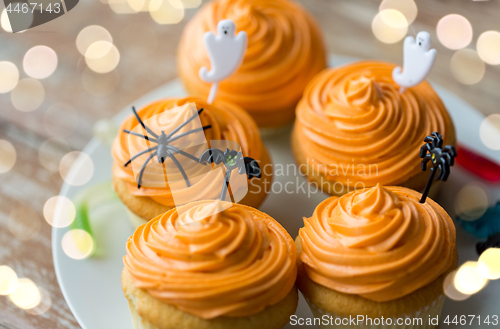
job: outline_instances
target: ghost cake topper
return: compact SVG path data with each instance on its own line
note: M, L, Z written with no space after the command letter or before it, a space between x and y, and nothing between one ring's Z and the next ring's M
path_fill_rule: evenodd
M450 173L450 166L454 166L454 160L457 154L454 146L449 145L443 146L443 139L439 132L434 132L430 135L425 137L424 142L427 142L420 148L420 158L422 158L421 167L422 171L426 171L428 162L430 161L432 166L431 168L431 172L421 198L420 203L425 203L428 194L435 176L437 170L439 170L439 174L437 178L442 181L446 181Z
M248 38L246 32L241 31L236 35L236 27L233 21L229 19L223 19L217 25L217 35L209 31L204 34L204 41L209 57L211 65L210 71L205 67L201 67L199 73L200 78L204 81L212 84L207 102L211 104L215 98L218 88L220 82L235 73L242 63L247 47Z
M407 88L415 86L422 82L430 72L435 62L437 54L436 49L430 49L431 45L431 38L429 33L425 31L422 31L417 34L416 39L411 36L406 37L404 41L404 52L403 67L398 66L393 70L392 75L393 79L400 87L401 94Z
M240 175L246 174L248 179L255 178L262 178L262 173L257 161L249 157L243 157L242 153L228 148L224 151L216 148L212 148L205 151L199 158L199 162L204 164L211 163L219 164L223 163L226 171L223 186L220 197L221 200L224 200L226 196L232 172L237 168Z

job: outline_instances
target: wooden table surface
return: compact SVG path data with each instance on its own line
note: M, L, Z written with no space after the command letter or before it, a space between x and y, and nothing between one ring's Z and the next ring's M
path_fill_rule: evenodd
M27 50L36 45L47 45L57 52L59 63L54 75L41 81L45 89L45 102L36 110L28 113L17 111L11 103L10 93L0 94L0 138L10 141L17 151L17 162L13 169L0 175L0 265L9 265L21 277L29 278L49 293L52 303L50 309L41 315L32 315L12 304L6 296L0 296L0 329L65 328L79 328L62 295L55 276L51 248L51 227L43 220L42 209L47 199L58 194L63 182L55 166L49 171L39 164L38 151L43 142L55 134L42 124L45 111L55 103L70 104L78 112L78 124L75 131L65 138L73 150L80 150L92 137L92 126L97 120L110 117L142 95L176 77L175 60L177 44L186 21L193 16L196 9L187 10L185 19L177 25L157 25L147 13L126 15L114 13L108 5L96 0L82 0L74 10L55 20L21 34L0 33L0 61L11 61L19 68L22 78L27 76L22 70L23 57ZM436 24L442 16L453 13L461 14L468 18L474 29L474 39L469 47L473 49L480 33L489 30L499 30L500 1L418 0L419 11L416 21L410 26L409 34L424 30L430 31L439 54L430 79L454 92L485 114L498 113L500 66L487 66L483 81L471 86L462 85L453 78L449 64L453 51L445 48L436 39ZM323 29L329 51L338 54L367 58L380 59L402 63L402 41L392 46L376 41L371 29L371 21L377 12L380 1L356 0L301 0L302 4L315 16ZM102 76L88 74L84 60L75 47L75 39L81 29L94 24L103 26L110 32L121 55L121 59L116 71ZM9 217L14 209L32 210L33 215L17 224L17 229L41 227L40 232L29 240L18 240L8 228ZM117 88L107 95L93 95L82 86L82 73L93 83L100 81L114 81ZM65 147L56 148L56 155L63 156L68 151ZM65 130L66 121L61 119L57 131Z

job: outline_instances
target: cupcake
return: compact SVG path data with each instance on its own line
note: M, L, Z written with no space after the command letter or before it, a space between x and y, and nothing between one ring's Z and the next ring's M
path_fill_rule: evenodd
M357 320L342 328L380 328L384 319L384 328L437 328L437 323L428 322L440 315L444 299L442 286L445 276L457 267L458 254L455 244L455 228L451 218L437 203L428 198L425 203L419 203L421 193L402 187L384 187L377 185L371 188L351 192L341 197L330 197L317 206L312 217L304 219L305 227L300 230L296 242L298 257L298 273L297 286L304 296L316 318L327 315L329 320L320 328L335 328L344 318ZM412 323L404 322L407 318L412 319Z
M427 173L421 171L419 149L424 144L423 139L432 132L439 131L443 136L445 145L455 145L455 130L450 117L443 103L430 84L426 81L401 93L398 86L392 79L393 64L375 61L362 61L353 64L324 70L309 83L296 109L296 118L292 141L293 152L302 173L327 193L339 196L355 189L372 187L379 183L386 186L395 185L422 191L426 185ZM439 184L433 184L430 195L434 196Z
M264 329L280 328L287 323L296 310L298 299L297 291L294 285L296 277L296 252L293 240L281 225L268 215L248 206L233 204L222 212L215 211L224 201L197 201L169 211L140 226L127 242L122 275L122 287L129 304L135 329L161 329L260 328Z
M199 79L199 70L203 67L210 68L210 62L203 41L203 34L208 31L216 32L217 23L223 19L230 19L234 21L237 31L245 31L248 36L248 47L242 64L238 71L220 84L216 99L228 101L239 105L249 112L259 127L272 130L293 122L295 107L301 96L308 81L326 67L325 48L320 30L312 16L297 3L287 0L215 0L203 6L187 25L183 33L178 50L177 63L179 75L189 93L207 97L211 86Z
M210 129L204 130L205 135L203 139L209 142L218 140L233 141L240 146L243 154L256 160L262 169L262 178L248 182L248 193L240 202L249 206L258 207L263 201L269 192L267 187L272 179L272 165L266 149L261 140L257 126L248 114L237 105L221 101L217 101L210 106L202 99L194 97L172 98L155 102L139 110L137 115L154 131L159 132L167 129L167 133L184 122L185 118L181 117L177 120L162 120L158 114L177 109L193 102L198 109L204 109L200 116L202 126L212 125ZM133 145L138 151L130 152L131 142L130 135L122 131L125 129L130 130L140 124L132 113L122 124L118 134L112 146L113 167L112 172L114 188L122 201L130 212L132 224L136 227L157 216L179 205L188 203L194 200L213 199L219 197L220 189L216 188L211 188L218 177L211 175L201 176L188 187L181 182L183 191L173 190L168 178L161 165L152 160L150 166L156 165L160 173L156 179L162 183L154 186L144 184L139 189L137 180L138 174L133 165L125 165L133 155L149 147L142 138L133 136L135 142L143 144ZM224 173L220 172L221 178Z

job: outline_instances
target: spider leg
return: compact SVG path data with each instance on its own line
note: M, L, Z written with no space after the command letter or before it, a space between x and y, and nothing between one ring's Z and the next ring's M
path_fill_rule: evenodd
M430 144L425 144L421 146L420 151L420 158L424 158L428 150L429 152L431 151L431 147Z
M421 169L422 171L426 171L427 167L427 163L429 162L431 158L431 154L426 154L421 163Z
M449 166L453 166L454 162L454 158L448 153L443 152L441 156L446 160Z
M149 141L151 141L157 143L157 140L155 138L151 138L147 136L136 133L129 130L124 129L123 132L136 136L141 137Z
M446 181L449 175L450 171L449 164L446 160L447 159L442 158L441 161L440 170L439 179L443 181Z
M146 153L156 150L158 147L159 146L154 146L138 153L131 158L130 159L127 163L124 164L125 168L129 164L134 160L140 156Z
M144 163L141 169L138 180L138 189L140 189L141 188L142 178L147 165L151 160L152 158L158 154L158 153L156 150L155 152L151 153L147 160Z
M178 153L193 160L194 161L199 162L199 159L196 157L182 150L181 150L174 146L170 145L168 145L167 148L171 150L173 152Z
M431 134L435 137L436 141L436 147L441 148L442 148L443 142L442 136L441 136L439 132L434 132Z
M171 158L176 165L180 171L186 183L187 187L190 187L191 185L187 176L182 166L171 151L169 150L168 149L167 153Z
M135 106L132 106L132 110L137 120L144 129L150 134L156 138L158 138L158 135L151 130L151 129L147 127L139 116L137 112L136 111Z
M456 150L454 146L453 146L448 145L443 148L443 154L447 154L448 155L450 159L449 162L452 167L454 164L454 159L457 155L457 154Z
M194 129L176 136L177 137L170 138L168 142L170 143L183 137L187 135L192 134L196 132L203 131L207 129L211 128L211 125L206 125L208 126L202 126L204 127Z
M432 142L434 138L433 136L429 135L427 135L424 139L423 141L427 143Z
M183 123L177 127L167 135L167 139L170 138L186 125L195 118L201 114L201 112L205 109L201 108L198 112L191 117Z

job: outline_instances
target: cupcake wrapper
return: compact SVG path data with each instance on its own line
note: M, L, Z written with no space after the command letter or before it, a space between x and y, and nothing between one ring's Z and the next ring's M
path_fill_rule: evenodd
M361 328L366 329L391 329L395 328L414 329L431 329L438 328L438 325L432 324L429 323L429 319L434 319L441 314L444 301L444 295L441 295L428 305L419 310L396 317L384 318L383 324L380 322L382 318L371 318L373 322L367 321L367 316L364 314L364 320L360 323L352 324L342 324L342 319L346 318L349 319L348 317L323 310L312 303L309 299L305 298L315 318L322 320L325 318L328 320L320 321L318 327L323 329L332 328L353 329L357 329ZM397 324L398 319L404 323L405 319L409 324ZM421 322L413 321L418 318L422 319ZM357 315L352 315L351 317L356 319ZM323 322L328 321L328 324Z

